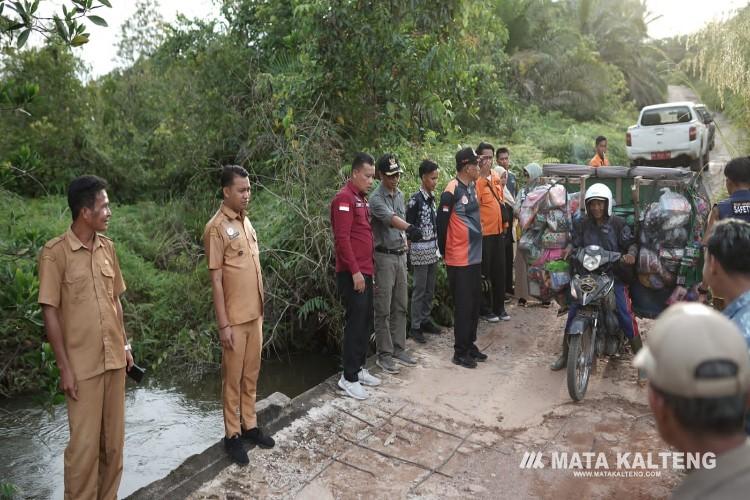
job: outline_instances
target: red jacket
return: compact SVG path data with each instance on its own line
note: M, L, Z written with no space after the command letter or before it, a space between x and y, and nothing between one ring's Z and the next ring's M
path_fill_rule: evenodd
M352 274L360 272L364 275L372 276L374 272L373 257L374 244L370 222L369 205L365 194L358 191L350 180L336 195L331 202L330 215L335 247L336 272L346 271Z

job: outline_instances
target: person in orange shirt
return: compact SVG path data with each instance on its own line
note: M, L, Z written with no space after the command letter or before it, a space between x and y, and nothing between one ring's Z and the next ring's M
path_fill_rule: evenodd
M60 386L66 397L70 437L64 455L64 499L116 499L123 469L125 377L133 365L132 351L125 332L120 296L126 289L112 240L99 233L106 231L112 214L109 203L106 180L86 174L73 180L68 189L68 201L73 221L67 232L46 243L39 257L39 296L48 340L53 349L60 374Z
M480 317L486 321L493 323L503 320L508 321L510 317L505 310L505 302L506 268L505 257L506 253L505 232L508 221L504 221L502 216L503 194L503 186L499 175L491 169L494 155L494 147L490 144L483 142L476 148L479 156L480 175L476 182L477 196L480 207L480 217L482 229L482 273L484 278L490 282L490 297L483 299L480 309Z
M604 166L610 166L609 160L606 156L607 151L608 147L607 142L607 138L603 136L598 136L595 141L595 154L593 158L589 161L589 166L597 168Z

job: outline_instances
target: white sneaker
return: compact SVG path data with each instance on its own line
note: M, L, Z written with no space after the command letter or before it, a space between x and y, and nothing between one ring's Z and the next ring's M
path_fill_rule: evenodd
M349 396L355 399L364 400L368 398L368 394L359 382L351 382L345 379L343 374L338 382L338 386Z
M366 368L362 368L358 374L358 378L361 385L369 386L373 387L381 385L381 380L369 373L369 372Z

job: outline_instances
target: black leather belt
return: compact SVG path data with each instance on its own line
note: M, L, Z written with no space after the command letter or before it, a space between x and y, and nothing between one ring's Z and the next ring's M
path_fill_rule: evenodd
M402 255L407 252L406 251L405 249L399 250L391 250L384 247L377 246L375 249L376 252L381 253L393 255Z

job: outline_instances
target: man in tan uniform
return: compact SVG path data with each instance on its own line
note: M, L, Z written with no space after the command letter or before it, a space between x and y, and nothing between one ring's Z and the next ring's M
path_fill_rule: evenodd
M747 408L750 383L750 361L746 343L737 326L730 320L716 311L698 303L681 303L672 306L659 317L649 335L648 342L634 358L634 365L646 371L649 381L649 403L654 415L658 431L665 442L684 453L713 454L712 461L700 459L703 468L689 470L686 478L673 492L672 499L733 499L748 498L750 490L750 442L744 432L744 416Z
M246 216L246 210L250 197L250 185L247 171L240 166L223 166L221 177L223 200L221 207L206 225L204 236L204 243L211 279L213 299L222 347L222 385L225 431L224 445L229 457L238 464L247 464L249 459L240 440L240 436L263 448L271 448L275 444L273 439L263 435L257 424L255 409L256 389L260 366L262 345L263 303L263 286L257 237L256 233Z
M42 307L47 337L54 351L68 410L70 439L64 455L64 495L66 499L116 499L123 467L125 371L134 364L125 331L120 297L125 288L113 242L99 233L107 230L111 212L104 179L93 176L83 176L73 180L68 189L68 202L74 222L64 234L49 241L42 250L39 260L40 291L38 301Z

